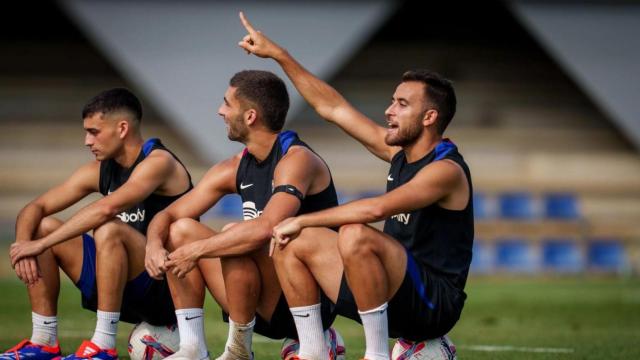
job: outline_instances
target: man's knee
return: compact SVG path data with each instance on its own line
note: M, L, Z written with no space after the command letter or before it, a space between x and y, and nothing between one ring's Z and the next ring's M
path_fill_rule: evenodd
M354 258L356 259L361 256L365 255L373 250L371 241L367 241L367 235L370 230L365 224L348 224L340 227L338 238L338 249L344 261Z
M176 249L194 240L192 234L194 225L199 224L196 220L189 218L183 218L173 222L170 226L169 231L169 235L167 240L167 244L170 249Z
M260 279L260 270L257 264L249 254L242 256L238 256L220 257L220 260L222 272L225 283L237 285L246 283L248 281L253 282Z
M304 261L313 254L314 250L317 250L317 246L314 246L314 241L307 241L308 233L308 229L304 229L295 240L289 242L285 247L275 246L272 258L276 266L286 266L287 263L300 261Z
M293 241L283 248L277 245L275 245L272 256L273 261L276 268L286 267L286 265L290 260L295 258L294 250L295 246Z
M115 245L122 244L124 235L124 231L122 227L126 225L118 221L110 221L102 225L101 225L94 230L94 239L95 245L97 249L105 247L110 247Z
M52 217L46 217L41 220L36 233L37 238L41 238L48 235L54 231L62 225L61 221Z

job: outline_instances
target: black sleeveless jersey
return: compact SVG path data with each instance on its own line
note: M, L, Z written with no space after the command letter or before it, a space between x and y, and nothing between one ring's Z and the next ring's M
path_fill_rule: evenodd
M279 134L267 158L259 163L256 158L245 149L237 171L236 183L237 193L241 196L243 204L243 220L250 220L260 216L273 193L274 184L273 179L275 169L278 163L292 145L303 146L310 149L308 145L301 141L296 133L292 131L285 131ZM314 195L308 195L303 199L297 215L313 212L337 206L337 197L332 178L326 189Z
M99 190L102 195L106 196L115 191L128 180L135 167L140 163L155 149L160 149L168 151L177 161L181 163L179 159L172 153L156 138L152 138L144 142L139 155L133 165L129 168L124 168L112 159L102 161L100 165L100 171ZM168 196L158 195L153 193L141 202L135 205L129 209L116 215L122 222L126 223L145 235L149 224L151 220L155 215L192 188L191 177L187 170L189 178L189 188L184 193L173 196Z
M393 157L387 183L387 193L409 181L424 167L437 160L449 159L460 165L464 171L469 185L470 196L466 209L458 211L445 209L435 204L406 213L397 214L392 216L385 221L384 232L398 240L412 254L416 261L426 267L427 271L446 277L451 281L453 285L462 290L466 282L471 260L474 232L472 184L469 168L453 143L446 139L438 144L435 149L421 159L412 163L407 163L404 151L400 151Z

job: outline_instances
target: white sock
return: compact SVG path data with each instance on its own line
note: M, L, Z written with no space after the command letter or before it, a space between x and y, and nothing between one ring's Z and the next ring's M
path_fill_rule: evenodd
M298 356L303 359L328 359L329 356L327 346L325 345L321 314L321 306L319 303L313 305L301 307L289 308L293 316L299 338L300 346Z
M199 353L199 358L203 358L207 357L207 349L204 331L204 312L202 308L189 308L185 309L177 309L175 312L177 318L180 337L180 348L186 345L186 347L193 347L197 349Z
M224 353L222 357L224 358L228 353L232 354L231 358L238 358L236 357L251 359L253 330L256 321L254 317L248 324L240 324L229 318L229 331Z
M106 350L116 348L116 338L118 322L119 322L120 312L108 312L97 310L97 322L95 331L91 341L100 348Z
M57 316L45 316L32 312L32 325L33 323L31 342L36 344L48 346L54 346L57 341Z
M387 309L388 305L385 301L385 303L376 308L364 311L358 311L364 328L366 344L366 350L364 358L368 360L389 360L388 331Z

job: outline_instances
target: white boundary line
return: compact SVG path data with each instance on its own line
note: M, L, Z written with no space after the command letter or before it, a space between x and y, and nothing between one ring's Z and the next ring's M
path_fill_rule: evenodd
M534 347L520 347L505 345L499 346L501 345L461 345L455 347L457 348L474 351L493 352L517 352L540 353L573 353L575 349L569 348L556 348Z

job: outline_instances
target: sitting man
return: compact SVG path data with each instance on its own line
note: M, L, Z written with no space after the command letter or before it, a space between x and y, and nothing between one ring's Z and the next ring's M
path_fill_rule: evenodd
M252 359L251 347L253 330L270 338L297 338L295 323L308 312L305 308L289 310L276 275L273 263L269 255L269 245L273 226L288 217L337 206L337 198L330 172L325 162L291 131L282 131L289 105L288 93L284 82L272 73L264 71L242 71L232 77L218 112L226 124L229 139L247 145L242 152L212 167L194 189L156 216L150 225L146 264L150 275L159 278L166 273L175 305L180 335L180 350L169 359L206 359L208 355L203 328L204 285L229 317L229 332L225 350L219 359ZM221 232L217 232L195 220L212 206L223 196L234 192L241 196L245 221L224 227ZM318 317L313 329L322 332L328 328L333 320L331 303L320 293L316 299Z
M140 128L143 109L139 101L129 90L117 88L102 92L87 103L82 112L85 132L85 144L95 156L95 160L79 168L63 183L51 189L27 205L18 216L16 224L16 241L10 248L11 261L18 276L27 286L32 309L33 332L30 340L25 340L0 356L0 359L52 359L61 357L57 334L57 301L60 286L59 271L60 267L81 291L83 307L97 312L97 325L91 341L84 341L75 354L69 355L64 359L116 359L116 333L119 320L135 323L145 321L154 325L175 324L174 310L167 282L154 280L145 272L144 262L147 226L154 215L192 188L190 175L178 159L156 139L143 140ZM100 192L104 197L83 208L64 223L50 216L73 205L89 194Z
M317 303L318 288L322 289L336 305L338 314L361 322L364 327L366 346L365 358L370 360L389 359L388 335L414 341L443 337L459 319L466 296L464 289L470 265L474 229L472 199L472 186L469 168L453 143L443 137L443 132L455 114L456 98L451 83L437 74L424 70L409 71L404 74L385 113L387 128L381 127L354 108L334 89L308 72L282 48L254 29L241 13L241 19L248 33L239 44L245 50L258 56L272 58L280 65L302 95L321 117L335 124L361 143L377 157L391 164L387 180L387 194L373 198L356 201L337 207L288 219L273 229L279 248L274 255L277 272L289 305L293 307L311 306ZM323 359L327 354L301 352L300 358ZM302 341L310 338L319 344L322 335L316 330L317 335L301 338L301 348L308 348ZM367 224L386 219L383 232ZM443 349L453 358L452 350L446 338L442 338ZM332 231L330 227L340 227L339 232ZM317 321L309 317L303 321ZM313 349L323 349L313 344Z

